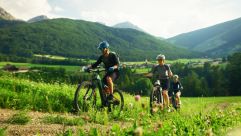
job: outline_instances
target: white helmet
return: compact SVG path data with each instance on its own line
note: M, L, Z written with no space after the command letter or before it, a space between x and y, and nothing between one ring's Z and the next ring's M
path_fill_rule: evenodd
M178 79L180 77L177 75L173 75L174 80L175 79Z
M158 60L163 59L161 60L165 60L165 55L160 54L155 58Z

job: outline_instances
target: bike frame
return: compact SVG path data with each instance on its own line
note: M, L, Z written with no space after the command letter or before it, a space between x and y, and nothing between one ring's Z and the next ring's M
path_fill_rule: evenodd
M106 100L107 100L105 93L103 92L104 88L104 86L101 78L99 74L101 72L105 70L101 70L97 69L97 71L95 71L91 81L92 85L92 92L90 97L92 97L92 96L96 90L94 89L98 88L99 89L99 93L101 98L101 104L104 105L106 104ZM97 88L96 86L97 84Z
M160 97L161 101L159 102L163 104L163 98L161 84L159 80L159 83L154 83L154 85L155 89L153 91L157 93L159 92L160 94L161 99ZM156 82L157 82L157 81L156 80Z

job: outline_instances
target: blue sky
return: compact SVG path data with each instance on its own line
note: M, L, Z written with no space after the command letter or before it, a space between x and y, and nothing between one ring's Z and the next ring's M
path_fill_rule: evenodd
M121 22L128 21L138 26L147 32L153 35L168 38L178 34L187 32L206 27L237 18L241 17L241 0L0 0L0 5L14 16L20 19L27 20L35 16L41 15L43 14L53 18L63 17L75 19L79 19L96 22L100 22L110 26Z

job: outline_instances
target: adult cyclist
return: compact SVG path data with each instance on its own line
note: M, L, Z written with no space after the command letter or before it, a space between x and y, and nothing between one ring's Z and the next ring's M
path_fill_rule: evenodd
M169 107L169 100L168 91L170 82L169 78L173 76L172 72L170 68L166 63L165 65L165 55L159 54L156 58L156 59L158 62L158 64L153 67L151 72L148 74L147 75L147 76L151 76L154 77L155 81L158 80L160 81L162 89L162 91L164 99L164 106L169 108L167 109L170 110Z
M105 75L103 79L104 84L108 86L108 90L109 94L107 98L109 100L113 100L113 85L114 87L113 81L114 81L118 78L119 74L118 65L119 67L119 59L116 54L117 53L111 52L110 53L109 44L107 41L103 41L99 43L98 48L103 53L99 57L95 63L87 67L90 68L95 68L100 64L103 62L105 67L106 71Z

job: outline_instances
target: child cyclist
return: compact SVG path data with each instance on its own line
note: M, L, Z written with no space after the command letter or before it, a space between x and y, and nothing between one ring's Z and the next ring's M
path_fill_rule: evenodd
M169 80L171 76L172 78L172 72L170 68L166 63L165 65L165 56L161 54L159 54L156 58L156 59L158 62L158 64L153 67L151 73L149 73L145 76L151 76L156 80L154 81L158 80L160 81L162 89L162 93L164 98L164 106L169 108L167 109L170 110L169 107L169 100L168 91L170 82Z
M175 93L173 95L177 96L176 97L176 102L178 107L180 107L181 103L180 97L181 95L181 91L183 88L183 87L180 81L179 82L179 78L178 75L173 75L173 81L171 83L171 88L170 86L171 90Z

